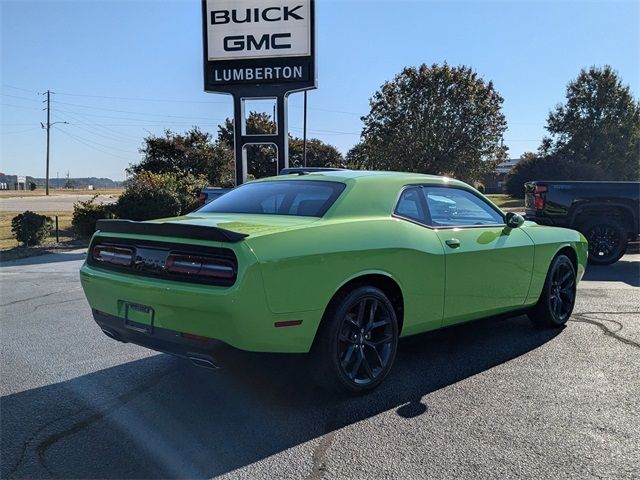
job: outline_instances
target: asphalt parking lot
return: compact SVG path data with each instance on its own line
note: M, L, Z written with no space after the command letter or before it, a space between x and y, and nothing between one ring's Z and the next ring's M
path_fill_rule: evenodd
M1 478L206 478L225 475L231 478L576 478L640 479L640 255L628 255L612 267L591 268L580 287L575 314L564 330L535 331L525 317L486 320L403 340L393 372L380 389L363 397L340 397L322 392L306 381L303 356L287 357L242 354L230 355L223 369L213 372L195 368L185 361L107 339L94 324L79 284L78 271L84 255L81 251L9 262L0 266L1 295L0 318L0 374Z

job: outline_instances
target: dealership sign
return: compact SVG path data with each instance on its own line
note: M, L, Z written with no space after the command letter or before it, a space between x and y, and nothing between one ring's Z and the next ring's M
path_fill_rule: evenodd
M292 91L314 88L316 84L315 61L314 0L203 0L204 68L205 91L234 93L237 86L272 86L280 91Z

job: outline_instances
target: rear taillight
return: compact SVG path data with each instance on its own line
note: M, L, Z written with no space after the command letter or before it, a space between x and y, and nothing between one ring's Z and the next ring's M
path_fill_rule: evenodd
M169 273L199 277L215 278L229 280L235 278L236 272L235 264L232 261L217 257L198 255L172 253L167 257L166 264L166 268Z
M96 262L107 264L122 266L130 266L133 262L134 250L130 248L117 247L105 245L99 245L93 248L92 254L93 258Z
M542 195L547 192L548 188L544 185L538 185L535 187L534 198L534 205L535 209L539 210L543 210L545 206L545 197Z

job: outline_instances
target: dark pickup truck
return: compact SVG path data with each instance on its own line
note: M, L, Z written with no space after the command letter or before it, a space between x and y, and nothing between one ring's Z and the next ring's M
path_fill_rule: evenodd
M640 199L640 182L598 182L566 181L533 181L525 184L525 218L540 224L572 228L584 234L589 243L589 262L595 265L609 265L620 259L627 250L628 243L637 241L639 233Z

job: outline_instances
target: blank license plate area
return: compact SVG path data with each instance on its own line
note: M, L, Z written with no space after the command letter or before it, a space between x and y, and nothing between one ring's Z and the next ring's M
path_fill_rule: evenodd
M150 333L153 327L154 315L154 309L148 306L129 302L123 302L124 306L124 314L125 326L131 329Z

